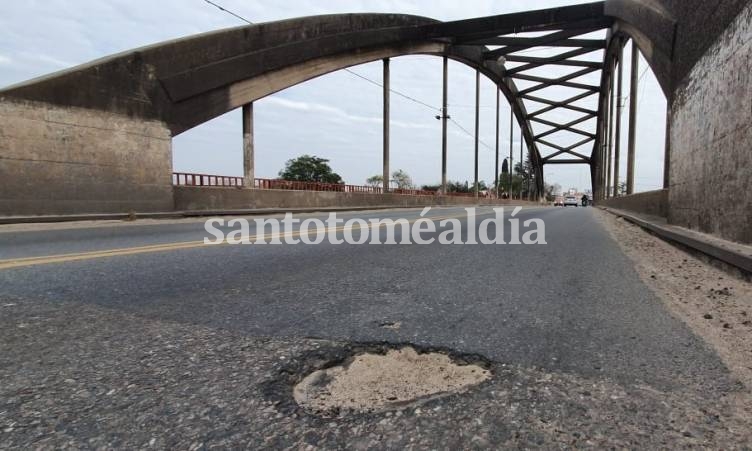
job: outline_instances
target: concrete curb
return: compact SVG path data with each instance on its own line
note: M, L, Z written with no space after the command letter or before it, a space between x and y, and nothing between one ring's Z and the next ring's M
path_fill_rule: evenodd
M735 250L722 247L710 240L705 240L690 233L681 231L679 227L662 225L634 215L624 211L605 207L598 207L603 210L629 221L653 233L664 240L677 243L687 247L732 266L744 272L748 275L752 275L752 255L747 255L741 252Z
M166 212L142 213L85 214L69 215L19 216L0 216L0 225L14 224L47 223L82 221L123 220L148 219L166 219L187 218L211 216L242 216L296 213L337 212L397 209L420 209L429 206L433 208L446 206L440 205L412 206L385 206L343 207L280 208L225 210L193 210ZM483 204L469 204L465 205L456 205L461 207L500 206L504 207L525 206L536 206L525 204L518 205L510 204L487 205Z

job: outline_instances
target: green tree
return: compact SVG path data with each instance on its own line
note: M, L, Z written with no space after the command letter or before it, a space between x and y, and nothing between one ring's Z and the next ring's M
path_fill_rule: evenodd
M375 175L371 176L366 179L366 184L372 187L377 187L382 186L383 182L383 176L381 175Z
M411 178L404 170L400 169L393 172L392 175L392 179L396 184L398 189L413 189L413 183Z
M467 181L463 183L458 181L454 182L447 182L447 192L463 193L467 193L472 192Z
M485 191L489 189L488 186L485 181L480 180L478 183L478 190L481 191ZM474 192L475 184L474 182L471 188L470 187L470 192Z
M341 184L344 182L338 173L335 173L329 165L329 160L309 155L304 155L287 161L284 169L279 173L279 177L284 180Z

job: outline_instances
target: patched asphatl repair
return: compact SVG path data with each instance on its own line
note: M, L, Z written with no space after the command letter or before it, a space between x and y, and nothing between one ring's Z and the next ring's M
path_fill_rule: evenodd
M342 365L315 371L303 379L294 389L294 396L297 403L311 411L322 413L344 410L370 412L400 407L439 396L462 392L489 379L491 375L490 371L478 365L472 364L463 365L456 363L447 355L435 352L421 354L411 347L406 347L388 351L385 355L370 353L362 353L350 359Z

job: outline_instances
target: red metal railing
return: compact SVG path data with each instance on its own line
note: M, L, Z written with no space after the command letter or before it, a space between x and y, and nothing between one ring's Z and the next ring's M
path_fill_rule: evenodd
M277 179L264 179L256 178L254 187L258 189L298 190L309 191L326 191L343 192L364 193L379 194L383 191L380 187L353 185L323 183L315 182L292 181Z
M284 190L319 191L378 194L383 192L381 187L357 185L336 184L313 182L292 181L277 179L271 179L255 178L254 183L255 189ZM243 186L243 177L205 174L182 173L174 172L173 177L173 184L177 186L239 187ZM436 196L438 192L432 191L394 188L389 192L400 195L423 196ZM447 193L447 196L462 197L474 197L474 193Z
M209 186L232 187L243 187L243 177L203 174L181 173L175 173L173 173L173 185L184 186Z

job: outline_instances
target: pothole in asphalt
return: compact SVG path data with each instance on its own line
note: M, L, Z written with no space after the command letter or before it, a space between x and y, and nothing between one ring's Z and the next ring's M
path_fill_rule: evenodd
M345 410L349 411L370 412L399 408L438 397L462 392L489 379L491 375L489 370L477 364L465 364L457 362L444 353L436 352L419 353L412 346L389 350L384 354L365 352L353 356L341 365L315 371L307 376L294 387L293 393L296 402L309 411L325 413Z

